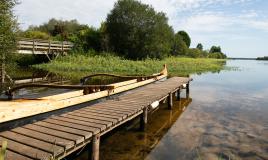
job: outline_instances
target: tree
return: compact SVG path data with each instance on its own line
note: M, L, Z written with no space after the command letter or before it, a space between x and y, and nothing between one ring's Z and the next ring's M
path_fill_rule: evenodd
M3 0L5 1L0 1L0 45L1 43L0 48L1 58L2 58L6 57L4 56L11 53L16 49L16 34L18 30L16 21L14 15L13 17L12 8L15 6L16 2L15 0Z
M184 31L180 31L176 34L180 35L187 46L189 48L191 43L191 39L187 32Z
M62 20L58 20L53 18L48 21L48 22L38 26L30 26L28 30L26 31L39 31L44 32L55 38L53 39L60 40L67 40L74 35L80 33L78 32L84 29L87 29L88 27L87 25L83 25L79 24L77 20L73 20L67 21L69 20L64 21Z
M203 49L203 45L200 43L199 42L196 48L200 50L201 52Z
M74 42L76 50L78 48L79 48L83 50L83 52L88 52L90 50L94 50L98 52L100 52L102 48L101 47L101 34L99 30L92 27L88 27L88 28L81 30L77 35L73 36L73 38L69 39L73 42Z
M21 37L35 39L42 39L46 40L50 39L50 37L48 33L40 31L35 31L30 30L26 31L20 34Z
M176 56L181 55L186 55L188 47L187 46L180 35L176 34L174 36L174 40L173 44L174 42L172 49L172 54Z
M12 12L12 8L15 6L16 2L15 0L1 0L0 3L0 55L2 68L3 70L5 62L11 58L8 58L12 52L14 52L16 48L16 44L17 32L18 30L16 21L14 16ZM2 70L2 76L1 74L2 80L3 82L4 80L4 71Z
M143 59L147 57L156 58L162 58L168 55L171 51L173 35L173 29L168 24L168 19L163 12L156 12L151 6L143 4L141 2L134 0L119 0L115 5L111 12L108 15L106 21L106 32L109 37L109 41L110 49L118 54L127 58L134 59Z
M216 53L217 52L222 53L221 48L220 46L212 46L209 53Z

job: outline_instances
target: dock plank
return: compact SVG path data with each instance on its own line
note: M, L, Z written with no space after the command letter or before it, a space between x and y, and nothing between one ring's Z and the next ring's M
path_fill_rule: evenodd
M112 122L108 123L106 122L108 121L98 120L93 119L95 120L93 120L91 119L78 116L76 115L69 114L61 116L67 118L71 119L83 121L87 122L91 122L99 124L106 125L106 127L108 127L112 126Z
M106 122L112 122L114 124L118 122L118 120L113 118L95 115L90 114L84 111L83 111L77 110L79 111L76 111L73 113L77 115L78 114L82 117L88 118L90 119L103 120L104 122L108 121Z
M99 128L100 130L104 130L106 128L105 125L94 123L88 122L77 120L67 118L63 117L54 117L50 118L53 119L63 121L72 123L86 126L90 127Z
M5 138L8 139L19 142L25 145L30 146L34 148L36 148L52 154L57 156L63 152L64 150L64 148L60 146L59 146L49 143L42 141L26 136L13 132L10 131L0 132L0 136Z
M58 137L63 138L70 140L72 140L76 143L74 144L79 144L83 142L84 141L84 137L83 136L79 136L72 134L64 132L51 129L35 125L31 124L29 124L22 127L25 128L30 129L32 130L43 133Z
M60 131L62 131L68 133L74 134L79 136L83 136L85 139L89 139L92 135L93 130L92 129L91 127L90 130L91 131L86 131L78 129L70 128L72 127L67 127L56 124L49 123L44 121L39 121L41 122L37 122L33 124L36 125L48 128L53 129Z
M9 150L6 152L5 160L31 160L31 158L29 158L20 154L13 152Z
M0 136L0 142L3 142L1 141L6 140L8 144L7 147L8 151L6 152L10 151L15 152L26 157L28 157L32 159L40 159L38 160L45 159L49 159L51 156L52 158L52 154L43 151L26 145L20 143ZM11 160L13 160L12 158Z
M20 127L16 128L12 130L11 131L27 136L40 140L48 142L52 144L54 144L64 147L65 151L66 150L70 149L74 147L75 143L72 141L57 137L42 133L27 129L25 128Z

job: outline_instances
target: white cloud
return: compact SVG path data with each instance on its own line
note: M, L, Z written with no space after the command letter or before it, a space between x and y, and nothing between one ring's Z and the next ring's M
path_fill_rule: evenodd
M181 28L183 28L186 30L193 32L218 32L226 30L226 28L232 25L233 25L233 20L227 17L222 15L210 14L200 14L196 15L193 15L181 22Z
M67 20L73 19L77 19L81 23L87 24L95 26L99 26L101 22L105 20L107 13L112 9L113 5L116 0L103 1L97 0L75 0L77 1L71 0L61 0L57 1L53 0L21 0L21 4L15 7L15 12L17 15L22 27L25 29L30 25L38 25L46 21L51 18L55 18Z

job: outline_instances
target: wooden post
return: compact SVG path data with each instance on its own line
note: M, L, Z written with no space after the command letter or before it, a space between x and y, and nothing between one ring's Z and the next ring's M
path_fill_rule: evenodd
M145 131L147 122L148 122L148 110L146 106L143 110L143 112L140 117L140 129L141 131Z
M173 96L172 92L170 92L168 98L168 109L172 109L173 103Z
M33 51L32 49L34 55L35 53L35 40L33 40Z
M181 97L180 96L180 90L179 88L176 92L177 101L180 101Z
M91 157L88 158L91 158L91 160L99 160L99 153L100 139L100 135L98 134L96 135L94 135L92 139L92 143L91 150L92 148L91 153Z
M186 98L189 98L189 91L190 93L189 87L189 83L187 83L186 86Z
M64 54L64 42L62 40L62 49L61 47L62 51L62 57Z
M50 54L51 50L51 41L49 39L49 43L48 54Z
M4 60L2 60L1 65L1 82L2 84L5 83L5 67ZM3 57L2 56L2 58L3 58Z

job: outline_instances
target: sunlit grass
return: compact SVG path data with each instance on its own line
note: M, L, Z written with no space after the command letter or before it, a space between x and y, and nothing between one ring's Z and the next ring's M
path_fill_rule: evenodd
M167 64L170 77L171 76L185 76L191 74L198 74L206 72L218 72L225 68L225 60L210 59L202 58L195 59L193 58L186 58L170 57L163 60L148 59L140 61L135 61L123 59L118 57L109 55L103 56L96 56L74 55L70 55L68 56L62 57L49 63L41 64L33 66L37 68L64 75L64 76L72 78L72 77L76 77L80 78L87 75L97 73L110 73L124 75L150 75L154 73L158 73L162 68L164 64Z

